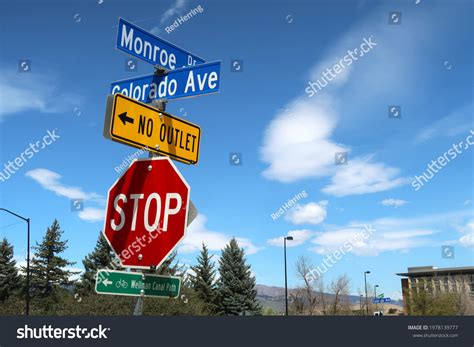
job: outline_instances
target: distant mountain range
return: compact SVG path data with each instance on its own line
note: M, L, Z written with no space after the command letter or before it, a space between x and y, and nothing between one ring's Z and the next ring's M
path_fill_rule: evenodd
M256 286L257 290L257 298L264 309L269 307L273 309L273 311L279 313L283 313L285 309L285 287L269 286L257 284ZM360 296L354 295L349 295L349 300L352 305L359 305ZM390 306L394 305L400 307L400 310L403 306L403 300L392 300ZM290 297L290 293L294 290L292 289L288 289L288 297ZM325 294L330 297L334 294Z

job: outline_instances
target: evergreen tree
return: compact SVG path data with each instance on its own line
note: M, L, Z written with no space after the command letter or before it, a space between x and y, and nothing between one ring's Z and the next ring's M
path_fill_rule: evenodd
M64 269L68 266L75 264L74 262L70 262L59 255L67 249L67 240L61 240L63 232L55 219L53 223L47 230L42 242L33 247L36 251L31 262L30 271L32 296L49 297L53 294L54 289L58 286L71 284L70 276L78 273Z
M0 244L0 301L3 303L19 288L20 284L20 280L16 266L16 262L13 258L13 246L9 244L9 243L5 237Z
M200 299L206 303L210 312L214 312L216 309L216 291L215 276L216 272L214 268L214 264L212 261L212 255L209 256L208 250L205 244L203 242L201 252L198 258L198 264L191 267L195 274L190 276L191 285Z
M239 247L237 242L234 237L224 249L219 260L219 270L220 278L218 282L219 313L226 315L236 315L257 314L261 314L261 308L256 298L257 292L255 286L256 282L254 277L251 276L250 266L246 264L244 256L244 250Z
M177 251L173 251L156 270L150 271L152 273L160 275L164 275L177 276L181 275L183 271L183 266L179 264L178 260L176 259L177 255Z
M90 293L94 292L97 271L101 269L115 269L114 264L113 266L114 254L112 250L107 241L101 231L96 244L94 250L85 257L82 262L85 270L81 277L81 281L78 286L78 290L82 295L86 295Z

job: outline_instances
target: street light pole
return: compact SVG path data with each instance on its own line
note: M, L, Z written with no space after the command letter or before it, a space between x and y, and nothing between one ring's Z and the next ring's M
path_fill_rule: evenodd
M360 312L362 316L363 314L363 306L362 302L363 298L363 295L360 295L359 301L360 305Z
M291 236L286 236L288 237L284 237L284 262L285 280L285 315L288 316L288 297L287 278L287 268L286 249L286 241L289 240L287 241L293 240L293 237Z
M376 288L380 286L378 285L374 285L374 299L377 300ZM377 307L377 302L375 302L375 308L376 312L378 310Z
M30 297L30 219L28 218L23 217L9 210L4 208L0 208L1 211L4 211L13 215L27 222L27 259L26 280L27 293L26 296L26 313L27 317L29 315Z
M365 294L366 308L366 312L367 316L369 314L368 301L367 288L367 284L366 275L371 273L369 272L371 271L365 271L364 273L365 289Z

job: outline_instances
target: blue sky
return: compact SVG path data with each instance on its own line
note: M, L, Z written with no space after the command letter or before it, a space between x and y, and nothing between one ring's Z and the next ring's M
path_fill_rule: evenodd
M472 4L468 1L345 1L257 2L136 1L132 2L104 0L100 1L21 1L9 3L0 14L2 35L0 51L0 165L14 160L32 144L54 130L59 139L39 150L5 182L0 182L0 205L32 218L32 240L40 240L49 224L57 217L70 244L65 256L79 263L92 248L103 225L103 211L108 188L120 176L114 169L136 149L104 139L102 135L105 101L111 82L153 72L152 65L139 61L136 72L125 71L126 54L115 49L118 17L122 17L209 61L222 60L220 93L167 103L168 112L202 126L202 135L199 165L176 164L191 186L191 198L200 212L179 248L181 262L192 265L203 240L215 255L233 235L247 251L247 258L260 284L283 286L283 254L281 237L289 233L295 237L288 250L290 287L300 284L293 266L299 255L307 255L315 266L368 224L376 231L369 238L358 243L324 275L326 282L346 272L351 279L351 293L363 288L363 271L371 270L370 283L379 285L386 296L400 297L400 278L394 275L410 266L431 265L441 267L473 265L473 148L466 146L417 191L411 182L426 171L428 164L468 137L473 126L473 85ZM361 45L365 39L375 43L367 53L356 58L311 98L305 89L348 53ZM0 233L13 243L20 262L25 254L25 226L7 214L0 214ZM276 221L270 215L303 190L308 195ZM204 10L168 34L164 28L200 4ZM442 259L441 246L455 246L455 259ZM83 212L70 211L73 198L85 199ZM401 119L388 117L389 105L401 106ZM389 12L401 12L401 25L389 25ZM335 152L347 152L347 165L335 165ZM242 153L242 166L230 165L229 153ZM243 72L231 72L232 59L243 59ZM21 59L31 60L30 72L18 72Z

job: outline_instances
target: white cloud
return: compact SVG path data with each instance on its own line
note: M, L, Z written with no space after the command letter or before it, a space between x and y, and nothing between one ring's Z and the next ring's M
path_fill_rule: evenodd
M389 206L397 208L406 204L410 202L408 201L399 199L389 198L390 199L385 199L382 201L380 203L385 206Z
M410 182L410 178L405 178L399 177L400 170L397 168L390 167L382 163L372 162L372 156L353 158L347 165L340 165L339 169L331 179L331 184L323 188L322 191L328 194L333 195L338 197L350 195L357 195L385 191L406 184Z
M164 24L169 18L180 13L178 12L185 6L186 2L186 0L175 0L173 4L164 12L160 21L160 24Z
M288 241L287 242L287 247L295 247L300 245L304 243L309 239L315 234L313 231L304 229L302 230L293 230L288 232L287 236L292 236L294 240ZM274 246L283 247L283 236L267 240L267 244Z
M271 122L265 131L263 144L260 150L262 160L270 165L263 173L266 178L283 182L290 182L309 177L318 177L330 175L334 169L335 159L335 153L350 151L345 146L335 143L330 137L336 125L336 115L327 102L315 102L300 98L290 104L288 112L280 112Z
M78 215L80 219L91 222L96 222L103 221L105 217L105 209L95 208L89 207L85 207L82 211L78 212Z
M340 152L351 152L351 146L339 143L332 138L341 115L347 117L339 111L345 105L351 105L350 110L355 105L368 105L367 97L375 98L381 90L392 92L400 86L400 76L407 76L401 66L410 66L410 57L405 65L394 60L391 45L383 45L381 41L392 42L393 34L386 25L376 24L378 17L373 15L369 20L349 31L333 45L327 49L325 55L310 69L308 80L315 81L325 69L330 68L347 54L348 50L356 48L367 38L372 38L377 44L370 53L348 66L324 89L311 98L306 94L287 103L287 112L278 112L265 130L262 146L260 150L261 158L268 166L263 172L264 177L282 182L292 182L303 179L332 176L332 183L322 191L337 196L372 193L392 189L409 181L399 177L400 170L382 163L372 161L370 156L349 159L348 165L335 166L335 153ZM387 61L393 61L394 71L386 71ZM406 39L397 39L397 45L406 48ZM354 84L362 95L355 97ZM385 75L383 81L373 76ZM372 37L372 32L378 32L377 37ZM350 124L352 120L346 119L345 124ZM355 78L349 79L350 74Z
M65 197L71 199L82 199L86 200L91 199L101 199L102 197L95 193L85 193L81 188L70 186L65 185L60 182L62 176L57 173L44 168L40 168L26 172L25 176L30 177L38 183L45 189L51 191L60 196Z
M207 217L201 214L200 213L189 227L188 227L186 235L179 248L179 251L185 253L190 253L199 251L202 247L202 243L205 243L209 250L214 251L218 251L222 250L232 237L226 234L219 232L208 230L206 226ZM246 255L254 254L264 248L255 245L248 238L235 237L240 247L245 249Z
M370 226L375 230L369 238L355 242L352 250L354 254L366 256L375 256L381 253L389 251L406 252L419 247L429 246L437 247L441 244L455 244L449 240L440 240L441 236L449 235L455 225L462 225L455 228L463 234L461 238L457 237L459 243L464 246L473 247L474 220L472 220L472 210L460 210L455 212L439 213L411 218L380 218L375 220L362 222L358 221L351 222L344 226L326 226L326 230L317 233L315 238L310 241L316 245L311 250L319 254L327 254L333 252L350 240L361 234L364 225Z
M160 34L161 30L161 26L165 25L169 25L171 23L167 23L169 19L180 14L181 10L185 7L187 1L185 0L174 0L169 8L165 11L161 17L160 21L160 25L158 26L153 27L150 31L151 33L156 35Z
M333 252L350 240L361 234L364 225L371 226L374 231L371 236L365 239L359 238L353 245L352 253L363 256L375 256L386 251L407 252L418 247L437 247L441 244L450 244L450 240L439 240L443 236L447 236L452 230L454 225L462 225L456 229L463 235L458 242L467 247L472 247L472 233L474 229L474 220L472 220L472 210L461 210L456 212L439 213L411 218L381 218L370 221L355 221L342 226L326 226L324 231L316 233L316 237L310 241L316 245L311 250L319 254L328 254Z
M472 114L474 113L474 104L470 104L456 110L450 114L436 121L432 124L424 128L416 135L415 142L418 143L422 143L430 140L434 138L447 137L462 135L464 133L468 133L474 126L472 118Z
M59 90L58 83L54 78L38 73L14 73L7 71L0 71L0 90L2 91L0 95L0 122L5 116L27 111L37 111L43 113L60 113L68 110L72 113L74 107L80 106L83 102L83 98L79 95L74 95L70 93L64 93Z
M459 242L462 246L470 248L474 248L474 219L469 221L466 225L458 229L465 234L459 238Z
M318 203L312 202L307 204L299 205L299 204L285 214L285 219L296 225L303 224L318 224L324 221L326 217L327 213L327 203L329 203L325 200Z
M26 172L25 176L29 177L41 185L45 189L53 192L57 195L63 197L73 200L77 199L88 200L92 201L101 205L105 204L105 198L98 194L85 192L80 188L66 185L60 182L62 177L61 175L57 173L44 168L39 168ZM81 211L79 211L78 216L81 219L90 222L94 222L103 221L106 212L100 208L86 207Z
M346 242L351 248L350 252L362 256L375 256L383 252L390 251L400 251L404 252L414 248L424 246L430 244L430 239L424 237L436 234L436 230L411 230L401 229L398 231L386 231L386 229L379 227L375 221L371 226L374 230L371 235L367 235L367 230L363 233L364 228L362 226L350 225L319 233L311 242L317 245L312 249L315 253L322 254L328 254L333 252L341 247L346 251L348 251L344 245Z

